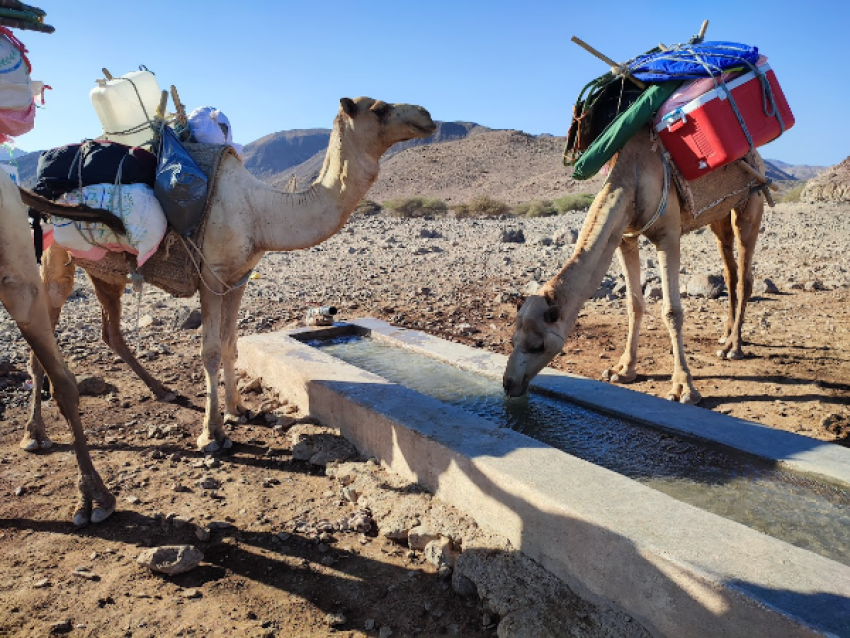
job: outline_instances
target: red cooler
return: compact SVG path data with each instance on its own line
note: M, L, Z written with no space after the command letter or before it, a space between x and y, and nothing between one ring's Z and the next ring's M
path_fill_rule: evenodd
M659 112L656 122L656 130L685 179L694 180L714 170L741 158L749 152L749 143L723 87L716 87L667 113ZM784 95L770 66L766 63L758 67L767 77L780 119L775 115L765 114L765 104L769 111L772 104L753 70L725 83L730 92L755 146L761 146L777 138L783 131L791 128L795 121Z

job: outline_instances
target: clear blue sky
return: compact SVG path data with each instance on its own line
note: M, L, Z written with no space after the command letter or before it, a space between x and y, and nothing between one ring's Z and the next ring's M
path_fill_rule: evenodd
M47 94L47 107L37 113L35 130L16 141L26 151L45 149L99 135L101 130L88 96L104 66L117 76L145 65L156 74L162 89L175 83L187 108L212 105L227 113L237 142L244 144L285 128L330 128L340 97L365 95L393 102L417 103L429 109L434 119L475 121L485 126L564 135L575 98L585 83L606 71L606 66L568 40L575 34L617 61L631 58L660 43L684 42L709 18L708 38L757 45L769 58L796 117L796 126L762 151L765 156L794 164L833 165L850 155L850 86L844 73L850 54L850 4L846 0L673 2L645 3L606 1L447 2L269 1L224 2L218 1L35 0L57 31L51 35L27 31L16 32L30 50L34 77L54 86Z

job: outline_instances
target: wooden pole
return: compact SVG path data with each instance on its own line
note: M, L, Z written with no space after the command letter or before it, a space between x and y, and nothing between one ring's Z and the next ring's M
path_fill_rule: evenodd
M698 36L701 42L703 40L708 27L709 22L708 20L704 20L701 26Z
M768 182L767 178L758 171L758 170L742 159L739 166L762 184L767 186L774 191L778 190L778 186L772 182Z
M113 77L109 71L105 68L102 68L102 72L108 81L113 79Z
M161 94L161 98L157 110L156 115L160 118L164 118L165 114L168 97L168 93L166 90L162 90Z
M173 85L171 85L171 94L174 104L176 113L179 121L184 124L187 122L187 119L184 105L180 102L176 87Z
M778 187L770 181L756 169L744 160L743 159L739 161L739 166L746 172L756 179L761 185L761 189L769 206L774 207L775 203L769 190L778 190Z
M577 37L571 37L571 41L577 44L596 57L610 65L614 74L626 77L640 88L645 90L646 84L639 80L629 75L622 69L620 65L594 48Z

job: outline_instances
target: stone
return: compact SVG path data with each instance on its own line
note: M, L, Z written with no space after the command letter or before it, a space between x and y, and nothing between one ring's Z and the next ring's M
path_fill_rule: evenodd
M500 240L503 243L525 243L526 239L524 233L522 229L506 229L501 231Z
M779 294L780 292L779 288L775 284L770 278L765 278L759 281L754 284L754 292L758 294Z
M460 553L452 548L450 539L446 538L439 538L426 544L424 551L424 558L430 563L439 567L444 565L449 567L453 566Z
M191 309L185 306L175 311L173 326L182 330L195 330L202 326L202 315L200 309Z
M426 527L421 525L411 528L408 532L407 539L409 548L414 550L421 551L425 550L426 546L431 542L439 539L439 534L433 532Z
M81 396L100 396L106 393L108 389L108 386L102 377L94 376L83 376L78 379L77 382L78 389Z
M711 274L697 274L690 277L686 288L687 295L691 297L702 297L710 299L718 299L725 290L725 283L722 276Z
M204 558L203 553L193 546L187 545L163 546L149 549L142 552L137 559L138 563L147 567L151 570L171 575L184 573L197 567Z

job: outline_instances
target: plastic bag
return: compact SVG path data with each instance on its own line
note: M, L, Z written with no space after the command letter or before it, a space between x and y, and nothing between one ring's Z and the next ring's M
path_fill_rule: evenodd
M184 236L189 236L200 223L205 206L208 192L208 178L181 143L171 127L165 126L162 133L157 170L154 186L155 193L162 207L169 224L179 233Z
M201 143L218 144L222 145L227 144L234 148L238 155L242 156L242 146L233 142L230 122L224 113L212 107L207 106L194 109L189 115L187 119L194 140Z

